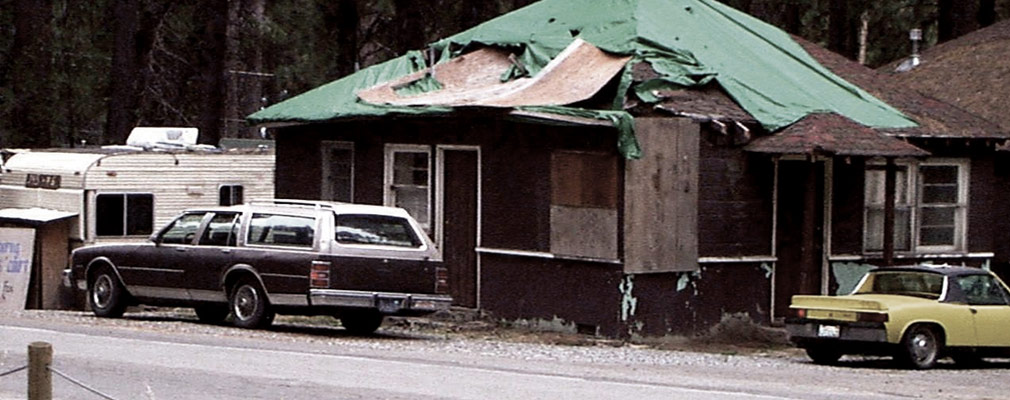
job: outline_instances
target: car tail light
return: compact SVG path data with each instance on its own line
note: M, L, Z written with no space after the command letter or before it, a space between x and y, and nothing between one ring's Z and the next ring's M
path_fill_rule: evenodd
M435 270L436 281L435 288L435 293L440 294L449 294L448 274L448 270L444 267L436 267Z
M330 271L331 263L323 261L313 261L310 270L310 286L314 288L328 288L330 285Z
M796 308L791 308L790 311L792 315L793 316L797 318L806 318L807 316L807 311L806 309Z
M871 313L861 312L857 314L857 321L864 322L872 322L883 323L889 321L889 317L887 313Z

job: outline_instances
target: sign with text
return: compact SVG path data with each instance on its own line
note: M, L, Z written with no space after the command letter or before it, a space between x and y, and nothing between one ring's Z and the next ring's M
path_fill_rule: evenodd
M22 228L0 228L0 311L9 311L24 310L30 283L35 234L34 229Z
M33 174L31 173L27 175L25 185L28 188L60 189L61 185L61 175Z

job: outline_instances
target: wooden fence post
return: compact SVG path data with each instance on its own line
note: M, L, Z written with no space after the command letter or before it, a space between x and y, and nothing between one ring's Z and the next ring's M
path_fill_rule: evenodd
M52 362L52 347L50 343L44 342L34 342L28 345L28 400L52 400L52 375L49 368Z

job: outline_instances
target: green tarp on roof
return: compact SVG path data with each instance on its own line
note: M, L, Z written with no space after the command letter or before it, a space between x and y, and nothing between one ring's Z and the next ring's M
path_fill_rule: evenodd
M783 31L720 3L709 0L543 0L432 44L444 61L487 44L514 49L525 70L514 72L534 75L578 37L608 52L633 56L623 73L620 98L614 100L614 110L568 110L564 107L551 107L540 111L586 115L613 121L620 119L627 131L627 118L614 119L626 89L632 89L630 66L640 62L648 62L661 76L662 84L686 87L699 86L714 80L743 108L769 130L778 130L813 112L834 112L867 126L882 128L900 128L917 126L914 122L896 110L822 67ZM357 91L425 69L422 53L418 51L363 70L252 114L248 118L251 123L289 122L317 122L343 118L395 114L413 115L451 112L450 107L400 106L366 103L354 95ZM635 156L636 147L621 148L626 156Z

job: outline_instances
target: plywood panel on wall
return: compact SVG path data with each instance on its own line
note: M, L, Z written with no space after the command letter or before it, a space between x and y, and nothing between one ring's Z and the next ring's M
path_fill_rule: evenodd
M697 256L698 161L700 129L696 123L684 118L637 118L635 122L636 136L643 150L642 159L626 161L625 174L624 233L625 273L647 273L693 271L698 269Z

